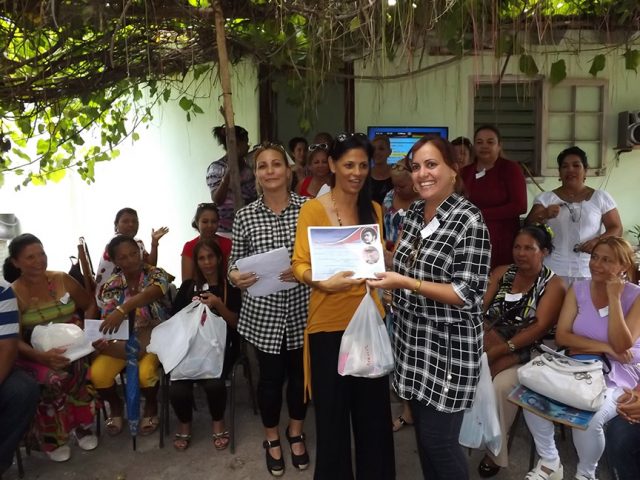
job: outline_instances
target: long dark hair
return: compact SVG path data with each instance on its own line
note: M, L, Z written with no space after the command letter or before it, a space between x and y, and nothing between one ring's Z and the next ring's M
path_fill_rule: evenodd
M5 259L3 266L3 276L7 282L11 283L17 280L21 274L21 270L15 266L13 262L27 246L34 244L38 244L42 245L42 242L35 235L28 233L27 233L16 236L10 243L8 247L9 253L9 257Z
M200 290L207 281L199 268L197 259L200 251L203 248L208 248L212 250L218 261L217 270L217 278L218 284L221 288L224 281L224 267L223 254L218 244L213 239L205 238L198 241L194 247L192 259L193 263L194 281L198 290Z
M349 150L360 149L366 153L369 165L373 156L373 147L367 136L362 133L344 133L337 135L332 143L329 151L329 155L334 162L338 162ZM377 223L377 215L372 205L371 184L371 176L369 172L361 189L358 195L357 201L358 221L361 224L370 224ZM330 186L335 188L335 173L330 180Z

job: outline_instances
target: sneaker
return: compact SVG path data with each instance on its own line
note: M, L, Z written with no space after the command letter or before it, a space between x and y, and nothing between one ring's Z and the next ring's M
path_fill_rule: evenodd
M559 466L556 470L552 472L548 472L543 469L542 460L540 459L536 465L534 469L527 473L524 480L563 480L563 467L560 463Z
M52 451L46 453L50 460L57 462L64 462L70 459L71 453L71 448L67 445L63 445Z
M90 430L83 432L82 436L79 436L77 429L73 431L72 436L82 450L89 451L95 449L98 445L98 437L91 432Z
M576 479L574 480L599 480L594 476L589 476L582 474L578 474L577 472L574 478Z

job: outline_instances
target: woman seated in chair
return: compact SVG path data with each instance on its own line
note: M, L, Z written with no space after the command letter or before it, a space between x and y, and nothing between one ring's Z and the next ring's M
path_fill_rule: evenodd
M132 237L120 235L113 238L107 247L109 255L117 267L117 273L111 276L103 285L98 296L103 305L101 331L107 334L116 331L131 312L135 312L134 332L140 344L139 361L139 375L141 392L145 399L143 418L140 425L140 434L147 435L154 432L158 425L157 406L158 372L159 362L156 355L146 352L152 328L169 317L170 303L165 297L172 277L161 269L144 263L136 240ZM110 415L106 422L107 431L111 436L121 432L123 421L123 403L114 386L114 379L126 366L125 341L100 341L93 345L100 353L92 363L90 377L102 399L110 404Z
M605 447L604 424L616 416L617 401L626 388L634 388L640 379L636 365L640 360L640 287L627 281L635 268L632 249L627 241L619 237L601 237L594 246L589 264L591 279L573 282L563 303L557 326L556 343L567 348L570 355L606 356L611 366L610 371L605 376L607 386L606 397L603 404L591 420L586 430L573 429L572 436L578 456L576 480L595 479L597 465ZM554 439L554 426L552 422L525 410L524 417L535 441L536 449L540 458L534 470L525 477L530 480L563 479L563 469Z
M178 292L174 305L174 314L181 310L195 300L202 302L213 312L223 318L228 324L224 366L220 378L196 380L172 380L170 388L170 401L180 422L174 441L174 447L179 451L185 451L189 446L191 437L192 409L194 400L193 393L193 384L200 384L206 394L209 411L213 420L212 430L213 444L216 450L226 449L229 443L229 432L225 429L224 418L226 403L226 394L225 377L234 360L233 347L239 340L235 329L240 308L240 291L228 285L224 269L223 254L218 244L211 237L198 241L193 249L193 267L194 278L183 282Z
M88 361L86 357L70 362L64 355L65 349L56 348L43 352L33 349L30 342L32 331L38 325L52 323L77 323L74 314L76 307L84 311L95 306L92 295L66 273L47 270L47 257L40 240L32 234L22 234L12 240L9 246L9 255L4 264L4 278L11 282L18 302L21 340L18 345L19 357L17 365L33 376L41 386L40 398L31 432L37 447L53 461L60 462L68 460L71 454L69 440L75 440L83 450L92 450L98 446L98 438L90 431L94 418L95 391L87 380Z
M506 398L518 383L516 370L530 359L532 347L555 325L565 294L564 282L543 264L543 260L553 249L551 231L546 225L530 225L522 228L516 236L513 246L513 264L496 267L492 272L484 301L485 309L484 346L487 354L495 389L502 435L502 448L497 456L487 453L477 469L481 477L490 477L497 474L501 467L508 467L508 432L515 418L518 408Z

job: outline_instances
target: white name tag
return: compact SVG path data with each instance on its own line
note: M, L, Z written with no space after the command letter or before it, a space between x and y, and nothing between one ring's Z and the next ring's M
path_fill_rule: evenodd
M475 177L477 179L479 179L485 176L486 172L486 169L482 169L481 171L476 172Z
M65 305L69 302L70 298L70 294L68 292L58 300Z
M604 317L608 316L609 312L609 307L607 306L598 310L600 317Z
M506 302L514 302L519 301L522 297L522 293L506 293L504 298Z
M425 228L423 228L420 232L422 239L426 238L436 231L440 224L437 218L434 217Z

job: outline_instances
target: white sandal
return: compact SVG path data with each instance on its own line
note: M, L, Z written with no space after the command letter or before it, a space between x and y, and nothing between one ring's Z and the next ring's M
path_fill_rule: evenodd
M560 463L558 467L555 471L548 472L542 468L550 469L546 466L543 467L542 460L543 459L539 459L534 469L527 473L524 480L563 480L563 467Z

